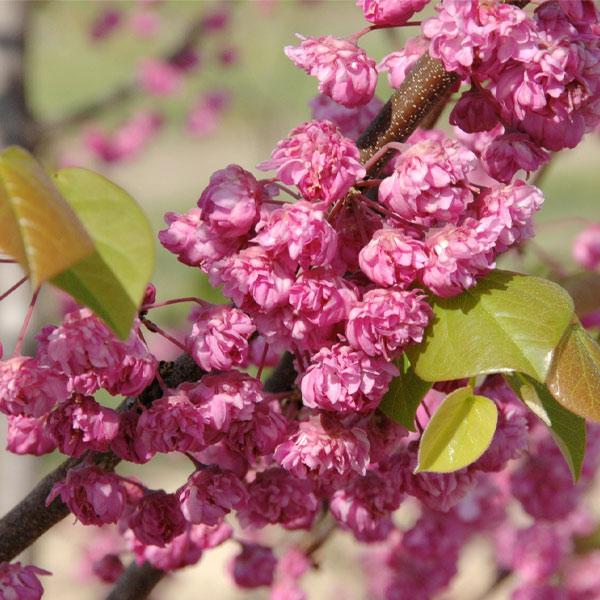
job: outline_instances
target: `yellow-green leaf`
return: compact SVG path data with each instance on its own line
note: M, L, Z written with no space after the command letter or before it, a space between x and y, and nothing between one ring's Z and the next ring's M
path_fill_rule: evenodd
M39 163L26 151L18 147L11 147L0 153L0 251L14 258L28 274L34 288L93 253L92 241L74 212Z
M570 411L584 418L600 422L600 346L595 342L578 322L574 322L568 328L556 351L547 379L546 384L553 397L564 407Z
M91 255L53 279L53 283L93 310L122 338L126 338L143 297L144 291L154 269L154 241L150 226L142 210L124 190L100 175L81 168L68 168L60 171L54 175L54 181L82 222L93 241L95 250Z
M401 424L412 432L416 430L414 422L417 409L423 398L431 387L431 383L423 381L416 375L411 367L406 355L402 355L404 356L396 362L400 372L399 376L393 379L388 390L379 406L380 410L391 419Z
M564 457L575 482L579 479L585 455L586 443L586 427L584 419L568 410L557 403L545 386L520 373L513 373L505 377L513 389L533 413L541 419L550 430L552 436Z
M421 438L418 455L418 464L415 472L431 472L446 473L455 471L465 467L477 460L488 448L494 436L498 416L496 404L485 396L474 395L472 387L463 387L449 394L439 406L429 422Z
M439 381L466 378L488 373L515 371L526 373L542 383L546 378L554 351L573 316L574 308L570 296L558 285L545 279L496 270L478 282L477 286L456 297L432 299L434 316L425 332L424 343L411 346L407 353L417 375L427 381Z

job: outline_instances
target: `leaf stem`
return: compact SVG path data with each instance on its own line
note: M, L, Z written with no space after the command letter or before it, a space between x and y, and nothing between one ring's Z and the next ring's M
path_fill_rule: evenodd
M150 332L156 333L160 335L185 352L187 352L185 345L162 329L156 324L145 317L141 317L141 321L146 327Z
M1 295L0 296L0 301L4 300L4 299L17 289L26 281L27 281L27 277L24 277L12 286L5 292Z
M12 357L20 355L25 337L32 317L35 306L41 287L38 287L33 294L32 298L26 313L22 327L16 342L15 347L13 351Z

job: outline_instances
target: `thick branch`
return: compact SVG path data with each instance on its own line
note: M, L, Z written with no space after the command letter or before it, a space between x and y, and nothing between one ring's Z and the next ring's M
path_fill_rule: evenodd
M106 598L106 600L143 600L148 596L165 575L165 572L154 567L148 563L144 563L138 566L134 561L121 576L116 583L114 587Z
M47 508L45 502L53 486L64 479L68 470L81 464L91 462L107 470L113 470L121 460L113 453L86 452L81 458L70 458L41 480L35 488L16 506L0 520L0 562L10 561L27 548L43 534L69 514L69 508L57 497ZM196 381L201 375L201 371L188 355L183 355L172 363L161 363L160 372L168 386L174 387L185 381ZM156 380L136 399L126 399L118 410L129 410L137 399L145 405L149 405L163 394Z

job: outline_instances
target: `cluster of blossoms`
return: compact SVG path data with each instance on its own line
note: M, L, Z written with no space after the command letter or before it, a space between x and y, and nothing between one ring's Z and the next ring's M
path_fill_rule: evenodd
M179 342L201 370L200 378L167 387L136 325L128 341L119 341L87 308L68 312L61 325L40 332L36 357L15 356L0 363L0 408L9 418L9 450L40 455L54 450L83 459L51 491L47 503L63 501L83 525L112 526L121 536L93 556L91 571L108 583L120 577L124 552L167 572L197 563L204 552L231 539L241 546L229 569L240 588L271 586L271 600L304 599L299 580L311 566L310 550L296 545L276 554L257 530L276 524L288 530L308 530L327 518L360 541L374 545L366 563L379 574L370 596L387 600L428 599L447 587L456 572L460 549L477 533L488 531L496 544L499 565L519 576L516 600L559 597L586 598L600 590L600 578L590 576L585 590L566 567L592 573L598 557L573 558L575 539L591 532L590 518L581 513L580 501L600 462L600 448L592 438L580 485L573 486L568 469L547 431L498 375L485 377L477 390L496 404L499 419L492 443L477 461L453 473L415 473L421 432L447 393L464 382L438 382L425 396L416 414L417 431L411 433L378 410L408 346L421 343L433 313L428 298L457 296L494 268L498 256L533 236L532 219L544 200L540 190L515 174L537 170L549 151L576 144L584 130L592 127L600 89L596 9L587 0L543 1L531 16L515 6L472 0L443 0L437 17L423 24L423 35L377 64L356 45L357 36L347 39L302 37L300 45L285 50L294 63L319 79L319 94L311 103L314 118L296 127L257 168L276 174L263 180L234 163L213 174L195 206L183 214L167 213L159 241L183 263L203 272L231 303L216 306L197 299L185 341ZM374 96L378 70L389 72L391 84L399 86L410 69L427 51L472 86L454 107L450 121L461 129L457 140L438 130L416 130L381 169L377 159L363 164L355 140L382 105ZM126 461L142 465L161 453L183 453L194 467L187 480L172 492L147 488L141 481L98 468L87 452L109 452ZM401 26L427 3L421 0L358 0L366 18L376 28ZM282 356L292 359L296 380L275 393L262 383L263 370ZM28 586L31 599L39 597L35 568L0 564L0 586ZM589 230L576 245L576 258L590 268L600 263L598 230ZM172 73L146 65L140 79L157 93L168 93L178 85ZM136 399L120 412L101 406L92 396L98 389ZM404 504L416 503L421 515L410 529L401 533L393 514ZM517 527L509 520L510 502L518 502L533 524ZM158 333L146 314L157 306L150 288L139 321ZM162 392L155 401L141 394L156 378Z

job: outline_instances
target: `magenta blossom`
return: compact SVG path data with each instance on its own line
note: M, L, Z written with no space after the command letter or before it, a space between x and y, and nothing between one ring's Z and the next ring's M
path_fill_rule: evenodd
M47 571L34 566L22 566L20 562L12 563L4 562L0 564L0 598L8 600L41 600L43 593L43 588L38 578L39 575L48 575L52 574Z
M365 169L361 163L358 149L350 139L344 137L334 125L327 121L309 121L292 130L287 138L279 142L270 159L260 164L259 168L263 170L276 169L278 178L284 183L296 185L306 200L316 202L323 202L326 206L343 197L357 180L365 176Z
M15 454L27 454L39 456L49 453L56 449L56 442L48 430L46 424L46 417L34 418L36 417L8 416L7 444L6 449Z
M138 540L144 544L163 547L172 540L185 531L186 523L177 498L174 494L168 494L161 490L147 493L139 502L129 520L129 526Z
M230 571L235 582L239 587L250 589L262 586L269 586L273 581L275 568L277 561L271 549L263 545L250 543L242 543L242 550L234 559L230 565Z
M408 21L412 15L423 9L430 0L356 0L356 4L362 9L365 19L376 25L397 26L402 25Z
M368 103L372 99L377 81L376 63L366 55L364 51L351 41L330 36L314 38L297 35L301 42L299 47L290 46L284 47L284 52L295 64L310 75L317 77L319 84L319 92L330 97L336 102L346 107L351 108Z

